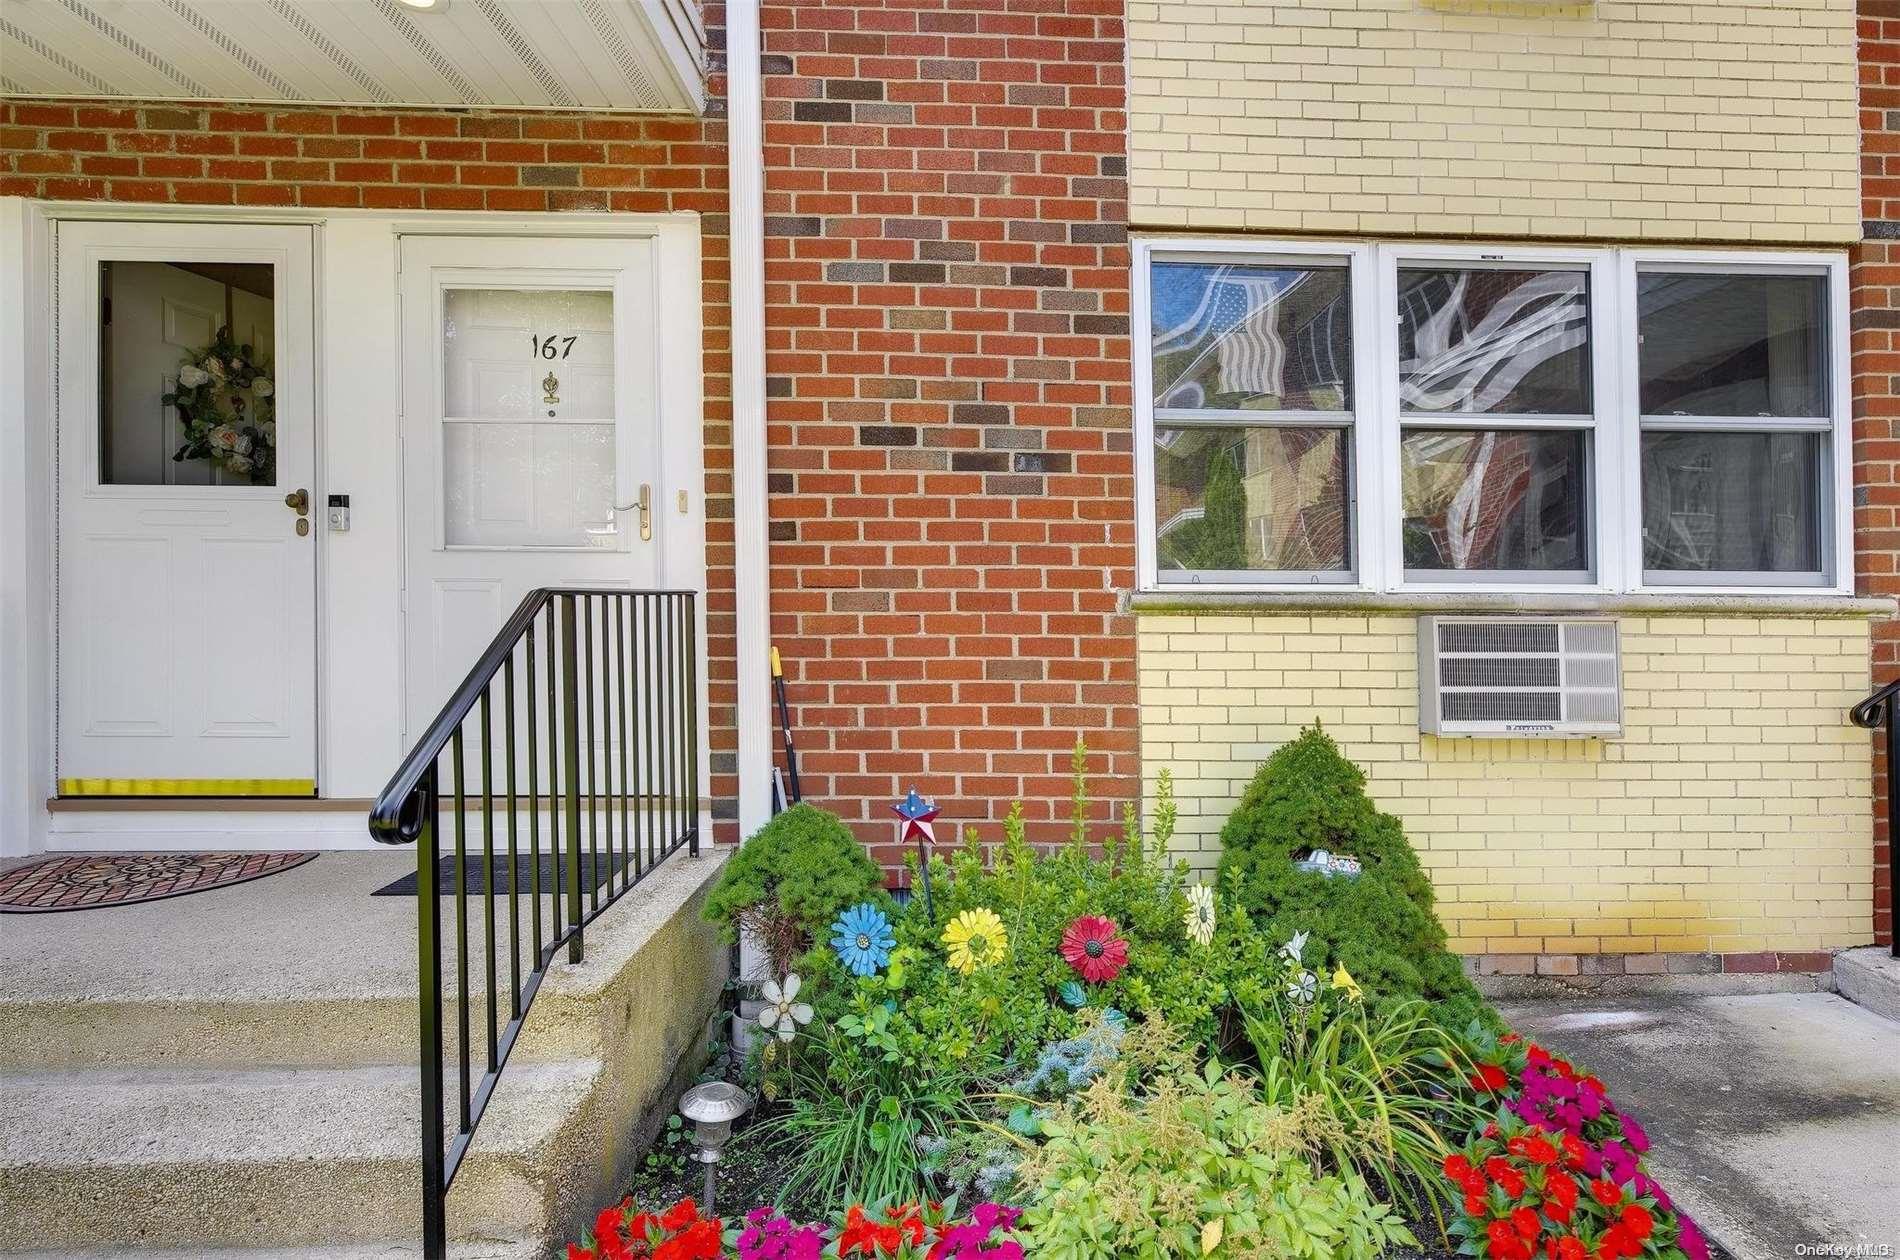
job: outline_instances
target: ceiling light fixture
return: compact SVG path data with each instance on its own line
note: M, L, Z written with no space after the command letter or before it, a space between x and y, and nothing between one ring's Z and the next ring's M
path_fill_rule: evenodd
M440 12L446 10L451 0L398 0L405 6L419 11Z

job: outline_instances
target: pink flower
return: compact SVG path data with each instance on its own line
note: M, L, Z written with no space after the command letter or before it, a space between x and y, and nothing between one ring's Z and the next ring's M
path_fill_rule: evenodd
M1643 1127L1629 1115L1619 1115L1623 1137L1628 1146L1639 1154L1645 1153L1651 1146Z
M1061 956L1089 983L1101 983L1113 980L1126 965L1128 958L1128 943L1119 936L1117 926L1109 919L1099 916L1083 916L1071 923L1065 932L1060 945Z

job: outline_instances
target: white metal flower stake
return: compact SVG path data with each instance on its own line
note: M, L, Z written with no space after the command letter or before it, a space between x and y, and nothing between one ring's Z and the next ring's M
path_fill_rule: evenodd
M1187 888L1187 907L1184 918L1184 930L1189 939L1201 946L1209 945L1213 938L1216 926L1215 896L1212 887L1206 884L1196 883Z
M763 1031L775 1034L781 1042L790 1042L796 1037L799 1025L810 1024L814 1014L812 1006L795 1000L802 983L800 976L789 972L782 981L768 979L761 988L761 995L766 1005L759 1017L759 1025Z

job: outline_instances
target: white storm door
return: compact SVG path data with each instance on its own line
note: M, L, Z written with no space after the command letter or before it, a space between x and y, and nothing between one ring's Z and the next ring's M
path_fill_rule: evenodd
M404 584L408 741L423 732L523 596L535 587L653 587L656 583L663 516L658 499L661 459L655 241L647 239L558 239L409 236L401 244L406 562Z
M307 514L314 493L312 233L309 227L95 222L58 226L58 777L60 795L310 796L316 792L316 537Z

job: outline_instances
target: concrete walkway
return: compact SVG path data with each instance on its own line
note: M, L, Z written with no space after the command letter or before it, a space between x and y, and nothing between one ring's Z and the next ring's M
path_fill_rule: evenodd
M1654 1143L1649 1159L1658 1179L1715 1240L1740 1260L1788 1260L1800 1254L1798 1245L1887 1246L1863 1254L1892 1256L1900 1246L1900 1026L1829 993L1633 999L1584 1004L1573 1001L1511 1004L1501 1010L1522 1033L1578 1062L1608 1083L1613 1100L1643 1122Z

